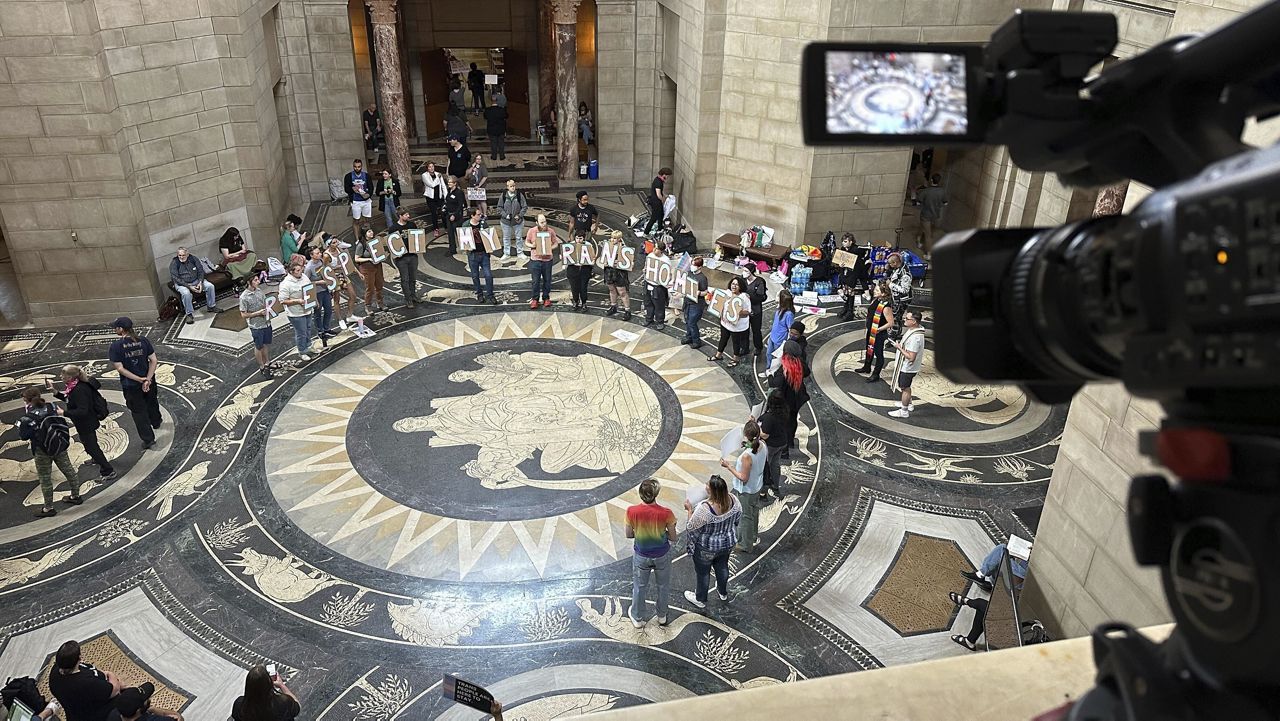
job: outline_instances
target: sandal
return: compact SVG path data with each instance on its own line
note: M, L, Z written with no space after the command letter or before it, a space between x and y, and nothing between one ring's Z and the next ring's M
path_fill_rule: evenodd
M976 646L968 641L966 637L959 635L953 635L949 638L954 642L964 647L970 651L976 651Z
M723 358L723 356L719 354L707 357L708 362L717 362Z
M961 596L955 592L949 592L948 597L954 605L959 606L964 606L969 599L965 597Z
M731 360L727 365L727 367L731 368L736 367L739 363L739 361L735 360Z

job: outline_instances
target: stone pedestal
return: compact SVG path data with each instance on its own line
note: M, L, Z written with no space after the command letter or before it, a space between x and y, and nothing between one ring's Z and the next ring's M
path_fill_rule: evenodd
M396 19L396 0L367 0L373 31L373 46L378 72L377 76L378 92L381 103L381 118L386 140L389 164L393 175L408 193L413 186L408 141L408 131L405 107Z
M555 30L556 86L556 109L559 179L564 180L577 179L578 170L577 95L576 38L577 10L581 0L553 0L552 7Z

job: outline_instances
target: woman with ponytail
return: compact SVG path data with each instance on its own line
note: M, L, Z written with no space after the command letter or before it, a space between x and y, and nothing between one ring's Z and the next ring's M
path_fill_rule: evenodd
M733 474L732 490L742 509L742 517L739 523L739 539L733 550L743 553L751 551L758 542L757 534L760 499L768 450L760 435L759 426L755 420L750 420L744 425L742 450L735 461L721 459L721 466Z

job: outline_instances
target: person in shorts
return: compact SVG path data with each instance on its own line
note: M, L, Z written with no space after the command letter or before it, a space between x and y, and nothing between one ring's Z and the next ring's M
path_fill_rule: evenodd
M925 331L921 324L922 319L918 310L908 309L903 314L904 331L901 339L891 342L898 352L892 384L894 389L901 391L901 400L898 408L887 414L896 418L908 418L913 409L911 388L914 378L922 368L925 346Z
M363 168L363 161L357 158L353 163L352 170L344 177L344 187L350 200L353 225L353 233L355 237L360 237L360 219L371 219L372 205L373 183L369 175Z
M255 358L258 362L261 374L268 378L274 377L268 367L270 359L270 345L272 341L272 329L265 295L261 288L261 275L255 274L248 277L248 287L242 293L239 300L239 309L249 328L253 341Z

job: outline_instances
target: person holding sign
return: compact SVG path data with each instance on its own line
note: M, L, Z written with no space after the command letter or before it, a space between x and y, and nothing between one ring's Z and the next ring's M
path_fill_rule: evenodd
M756 421L748 420L743 429L743 449L736 460L721 459L721 466L735 476L731 488L742 510L742 516L738 525L739 539L733 550L739 552L750 552L758 543L758 517L760 505L759 495L763 487L764 472L768 453L766 444L760 439L760 430Z
M483 155L475 154L466 176L468 186L466 192L468 203L475 203L474 207L478 207L486 217L488 213L487 202L487 190L486 185L488 178L488 173L484 165Z
M319 247L312 247L309 252L309 259L304 267L304 275L311 281L315 288L316 303L313 314L312 323L312 329L322 340L336 335L337 331L330 331L333 313L332 290L325 273L327 265L323 259L323 250Z
M402 296L408 308L414 308L418 300L416 293L416 279L418 263L417 253L407 252L407 248L404 253L398 257L393 257L393 262L399 272L399 276ZM408 231L417 228L409 221L410 211L405 208L401 208L397 211L398 221L390 228L390 232L399 234L401 244L407 244L409 239Z
M273 377L268 367L270 359L270 345L272 341L272 330L266 296L260 287L262 278L259 274L253 274L248 277L248 287L241 294L239 300L239 309L250 330L254 346L254 355L259 365L260 373L267 378Z
M693 560L696 576L696 591L684 591L685 599L696 608L704 609L707 603L711 571L715 572L718 597L723 603L728 601L729 556L732 548L738 543L738 528L743 512L738 498L730 494L726 483L719 475L710 478L706 485L707 498L694 506L686 499L685 508L689 515L686 527L689 553Z
M525 240L525 247L531 257L528 265L532 283L531 309L538 309L540 296L542 308L548 308L552 305L550 299L553 263L553 253L560 247L560 241L554 228L548 226L545 214L538 214L536 218L536 225L527 232Z
M311 324L311 308L308 308L308 292L314 292L311 282L304 275L304 266L300 263L294 263L289 267L287 276L279 283L278 298L281 305L285 307L285 313L293 327L297 351L301 360L311 361L310 353L312 329Z
M733 277L728 284L730 299L725 302L725 310L720 317L721 332L716 354L708 358L709 363L721 360L730 339L733 340L735 359L729 363L729 367L734 367L744 360L750 351L748 332L750 320L751 300L746 291L745 282L739 277ZM741 311L735 314L730 311L729 305L735 298L741 301Z
M469 226L474 245L467 253L468 264L476 295L479 302L485 302L487 295L487 300L494 305L498 304L494 291L493 275L491 269L491 250L487 248L482 239L481 231L487 231L481 210L475 207L471 212ZM481 277L485 279L485 285L482 291Z
M353 248L355 266L364 281L365 288L363 301L366 315L379 310L386 310L383 295L384 278L381 253L377 248L378 242L373 230L366 225L359 239Z
M664 330L667 309L669 302L669 293L668 288L660 283L652 283L646 282L644 303L645 317L645 326L650 327L656 323L656 330ZM665 249L662 244L656 244L650 255L659 260L665 258Z
M698 324L706 308L707 302L706 294L709 286L707 277L702 273L703 263L703 258L699 256L692 259L686 283L695 284L696 292L691 295L686 292L683 307L685 326L685 337L680 343L689 345L693 349L701 348L702 342Z
M587 240L585 232L576 231L573 236L572 252L567 252L563 258L566 275L570 288L574 310L584 313L587 309L588 285L593 273L593 265L589 262L582 262L584 251L588 257L594 257L593 251L586 247L591 241Z
M336 236L329 235L327 239L326 249L323 258L335 282L333 293L335 309L339 325L343 330L347 329L346 319L354 315L355 291L343 259L347 255L346 250L352 246L341 242ZM345 297L345 312L341 301Z
M447 180L448 191L445 196L444 205L444 210L451 254L456 255L458 251L457 238L457 229L466 223L467 217L465 195L458 185L457 177L450 175Z
M610 298L610 305L606 315L613 316L618 312L620 306L624 309L623 320L628 322L633 314L630 308L629 289L630 282L629 271L606 266L603 270L603 279L608 289ZM615 230L610 234L609 243L621 244L623 240L623 235L621 231ZM585 197L585 193L580 194Z

